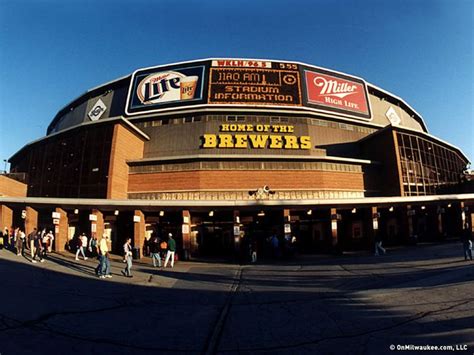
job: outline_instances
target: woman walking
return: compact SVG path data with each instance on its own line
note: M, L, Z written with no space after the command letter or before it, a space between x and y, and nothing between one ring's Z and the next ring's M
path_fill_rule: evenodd
M130 278L133 277L131 273L132 263L132 253L131 238L127 238L126 242L123 247L124 249L124 259L126 262L126 266L124 270L122 270L122 274L125 276Z

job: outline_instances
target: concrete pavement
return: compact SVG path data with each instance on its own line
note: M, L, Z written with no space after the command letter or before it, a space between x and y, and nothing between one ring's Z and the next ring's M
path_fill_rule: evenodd
M129 279L119 275L124 264L117 260L112 263L113 279L100 280L94 274L95 260L75 261L73 256L53 254L45 263L34 264L5 250L0 251L1 302L0 307L0 354L179 354L380 354L401 352L397 348L403 345L424 346L451 346L464 354L474 354L474 263L464 261L460 242L389 250L388 255L376 257L368 254L358 254L338 257L320 256L301 256L287 262L239 266L220 263L178 262L173 269L156 269L144 264L133 264L134 279Z

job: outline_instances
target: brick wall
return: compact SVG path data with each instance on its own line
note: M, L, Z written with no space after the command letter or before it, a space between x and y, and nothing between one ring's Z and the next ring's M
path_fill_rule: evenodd
M109 176L107 192L107 198L114 199L127 199L127 190L129 169L126 160L139 159L143 157L143 151L144 143L143 138L137 135L137 134L121 124L116 124L114 128L113 138L111 150L111 154L108 177Z
M17 197L26 197L27 193L27 185L2 175L0 175L0 196Z
M169 172L142 174L130 174L128 188L128 192L167 191L209 189L255 189L267 185L274 189L329 189L360 190L364 190L363 173L347 172L308 171L223 171L199 171Z

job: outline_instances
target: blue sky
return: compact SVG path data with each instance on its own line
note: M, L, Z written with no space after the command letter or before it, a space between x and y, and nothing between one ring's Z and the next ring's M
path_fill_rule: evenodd
M393 0L389 1L363 0L240 0L182 0L112 0L92 1L84 0L54 1L0 0L0 159L7 159L26 143L44 136L48 125L58 110L88 89L133 72L137 68L206 57L264 58L300 61L356 75L402 98L424 117L430 133L461 148L469 159L474 159L473 76L473 6L472 0Z

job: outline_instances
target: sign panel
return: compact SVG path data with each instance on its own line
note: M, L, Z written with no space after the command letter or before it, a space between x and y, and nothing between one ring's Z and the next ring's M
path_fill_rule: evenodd
M348 114L366 118L371 117L365 83L362 80L343 75L322 70L310 69L304 69L304 80L306 88L306 106L313 107L322 110Z
M136 114L144 112L152 112L167 107L203 103L204 93L205 66L196 64L162 67L144 69L136 71L132 77L127 103L126 113L131 114Z
M302 106L300 78L299 68L297 64L289 63L281 63L264 61L244 60L214 60L210 69L209 80L209 87L208 104L233 104L266 105L298 106Z
M89 117L91 121L95 121L99 119L103 114L106 111L107 107L101 99L99 98L90 111L89 110L88 117Z

